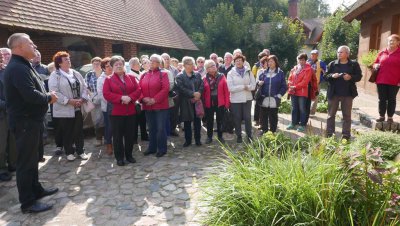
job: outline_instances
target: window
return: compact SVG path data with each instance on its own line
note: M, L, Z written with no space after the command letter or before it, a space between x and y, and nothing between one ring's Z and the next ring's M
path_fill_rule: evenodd
M394 15L392 18L392 21L391 34L399 34L400 36L400 14L396 14L398 15Z
M377 23L376 23L371 26L370 41L369 49L371 50L372 49L378 50L380 49L381 37L382 21L381 21Z

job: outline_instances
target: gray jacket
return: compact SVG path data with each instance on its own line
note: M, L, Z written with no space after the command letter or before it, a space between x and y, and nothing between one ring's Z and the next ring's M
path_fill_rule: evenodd
M68 100L73 98L73 94L70 86L67 77L63 75L59 70L57 70L50 74L49 81L49 91L55 91L58 98L57 102L53 104L53 117L58 118L74 118L76 109L72 106L68 104ZM73 71L74 75L78 80L80 84L80 96L84 99L89 100L87 86L81 74L73 69L69 69Z

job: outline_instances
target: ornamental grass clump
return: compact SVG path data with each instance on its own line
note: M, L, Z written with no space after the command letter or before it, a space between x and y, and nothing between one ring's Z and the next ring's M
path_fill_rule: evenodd
M396 155L400 154L400 134L394 133L388 131L384 132L380 131L374 131L372 132L362 133L356 137L355 141L351 144L350 148L352 151L356 151L361 150L365 147L370 143L372 148L380 148L382 152L383 159L390 160L395 159Z
M341 170L339 155L334 155L322 153L305 154L297 150L294 145L287 142L285 137L278 134L272 139L274 135L268 134L248 147L243 151L235 152L225 149L227 158L223 160L223 166L220 172L209 177L204 187L205 198L211 209L205 224L210 225L341 225L342 219L347 219L348 214L345 203L348 198L345 192L347 179L345 171ZM276 147L286 149L277 152Z

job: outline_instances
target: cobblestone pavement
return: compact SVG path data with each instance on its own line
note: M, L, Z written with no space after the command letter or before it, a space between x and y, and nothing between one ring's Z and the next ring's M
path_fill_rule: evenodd
M54 208L50 211L37 214L24 214L20 212L14 174L12 181L0 183L0 225L119 225L200 225L207 209L200 204L200 187L205 175L210 172L218 172L216 165L223 156L223 151L215 140L210 146L204 144L200 147L193 145L185 149L181 148L183 141L183 133L180 131L180 137L171 139L176 148L170 147L167 155L161 158L153 156L143 156L142 153L148 145L144 143L135 147L134 153L137 163L121 167L117 166L114 157L108 156L95 145L95 139L91 137L85 139L86 152L91 156L87 161L76 160L68 163L64 156L53 156L54 147L53 143L45 147L46 162L40 164L39 179L45 187L54 186L60 188L59 192L52 196L44 198L42 202L54 204ZM318 114L311 119L311 125L305 133L317 135L323 134L326 120L326 114ZM293 131L284 131L290 120L290 115L280 115L279 122L280 129L295 139L306 134ZM224 134L228 145L237 150L241 149L242 145L236 145L236 138L230 134ZM355 121L353 127L359 131L368 129ZM203 141L206 137L203 127L202 137ZM340 133L340 122L337 129ZM256 128L253 133L257 133Z

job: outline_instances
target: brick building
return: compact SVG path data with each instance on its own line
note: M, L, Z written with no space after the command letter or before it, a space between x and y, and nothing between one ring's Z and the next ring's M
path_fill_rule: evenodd
M344 18L345 21L350 22L355 19L361 21L361 26L358 55L359 58L370 50L381 50L387 47L387 39L390 34L400 34L400 0L359 0L349 9ZM358 83L358 86L362 88L366 92L372 94L376 94L376 85L367 81L370 76L370 72L366 66L361 65L364 77L362 81Z
M12 33L19 32L28 33L41 52L43 62L48 63L56 51L65 50L71 54L71 59L74 67L87 63L92 57L97 56L103 57L115 54L121 55L126 59L144 53L162 52L174 49L188 51L199 50L158 0L99 0L95 1L77 0L45 0L0 0L0 47L6 46L6 40Z

